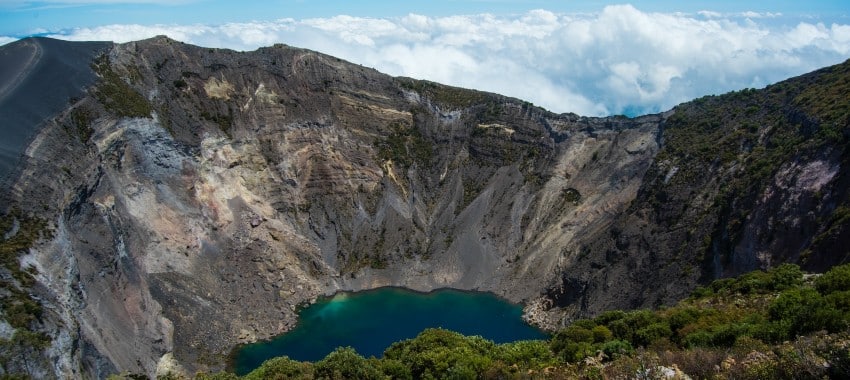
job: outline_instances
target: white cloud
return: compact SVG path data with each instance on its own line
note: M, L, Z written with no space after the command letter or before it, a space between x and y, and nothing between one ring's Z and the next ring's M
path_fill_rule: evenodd
M761 13L752 11L748 11L740 14L742 16L748 18L772 18L781 17L782 13L763 12Z
M703 10L698 12L698 14L704 17L709 18L719 18L724 16L721 13L713 11Z
M705 10L693 15L673 13L646 13L629 5L607 6L596 14L560 14L538 9L516 16L471 15L465 16L431 17L413 14L403 17L386 19L339 16L329 18L207 25L111 25L56 33L55 37L73 40L111 40L123 42L164 34L181 41L205 46L249 50L279 42L319 51L375 68L393 75L403 75L505 94L527 100L557 112L574 112L587 115L658 112L699 96L764 85L845 60L850 52L850 26L795 21L782 26L775 17L769 25L759 21L778 15L766 13L729 15Z

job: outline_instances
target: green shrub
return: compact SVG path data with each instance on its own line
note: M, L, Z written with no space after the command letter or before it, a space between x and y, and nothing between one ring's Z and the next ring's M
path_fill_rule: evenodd
M323 359L315 364L314 369L315 378L320 379L342 380L347 379L361 379L365 380L378 379L383 379L383 373L370 362L361 356L352 347L345 347L343 348L338 348Z
M770 283L772 290L779 291L799 287L803 282L803 273L797 264L783 264L768 271L771 277L771 283Z
M621 320L628 314L624 311L620 310L613 310L609 311L606 311L601 314L592 320L597 324L602 325L607 325L614 321Z
M850 290L850 264L845 264L834 267L819 277L815 281L815 287L821 294L826 295L834 292Z
M392 344L384 353L384 358L398 360L409 368L414 378L446 378L451 373L458 376L474 371L476 373L482 373L493 364L491 355L498 350L497 346L491 341L476 336L472 337L466 337L458 333L442 329L427 329L414 338Z
M743 294L752 294L764 291L769 289L772 281L771 275L762 271L759 270L747 273L735 280L732 286L733 291Z
M777 321L767 321L763 323L752 326L749 333L752 337L765 342L772 342L770 343L780 342L787 339L790 335L791 325L791 321L787 320L779 320Z
M389 359L370 359L370 361L374 367L378 368L383 374L394 380L412 380L412 374L410 369L399 360Z
M746 323L729 323L721 325L712 328L710 345L716 347L732 347L739 337L747 335L750 333L750 325Z
M733 284L735 283L735 279L731 278L726 278L722 279L718 279L713 281L709 286L713 293L718 293L729 292L732 288Z
M576 363L594 354L595 352L594 348L589 342L568 342L559 353L562 360L568 363Z
M548 343L542 340L525 340L500 345L500 346L494 359L502 362L508 365L516 365L521 368L538 368L551 365L554 360L554 355Z
M810 298L820 298L820 294L811 289L796 289L782 292L779 297L772 302L768 309L769 316L773 320L793 319L802 313L802 308L804 308Z
M606 342L602 344L601 349L608 358L612 360L624 355L631 355L634 351L633 347L629 342L620 340L612 340Z
M832 307L845 313L850 312L850 291L837 291L830 293L824 297L825 301Z
M821 330L833 332L840 331L846 328L848 323L848 315L835 307L834 303L813 289L809 288L786 290L769 305L769 315L772 321L781 321L783 325L788 327L789 337ZM835 282L830 281L825 288L832 289ZM836 304L844 301L835 301Z
M671 311L667 318L668 323L671 329L677 331L687 325L696 322L701 315L703 314L701 310L695 307L677 307Z
M658 322L642 328L635 332L635 337L633 341L636 345L646 346L657 340L664 338L672 338L672 331L669 325L665 322Z
M599 324L595 322L591 319L580 319L575 321L569 326L571 326L580 327L589 330L598 325Z
M605 326L600 325L592 328L591 330L593 337L593 341L596 343L603 343L613 339L613 333Z
M800 316L793 332L800 335L824 330L828 332L836 332L841 331L847 328L847 315L831 307L824 299L820 302L812 306L804 315Z
M296 361L284 356L271 359L266 361L258 368L252 371L243 377L244 380L262 380L269 379L274 380L297 379L313 379L313 365L310 363L304 363Z
M716 292L736 292L744 295L749 294L766 293L772 291L780 291L800 286L802 284L803 274L798 265L790 264L783 264L766 272L758 270L747 273L735 278L717 280L710 285L710 289L700 290L700 293L710 293L706 290L712 290Z
M647 310L637 310L625 314L622 319L616 320L607 325L614 335L615 339L626 340L639 345L643 344L636 342L636 332L660 321L660 317L654 312Z
M566 339L573 342L581 342L594 343L594 335L592 331L584 327L572 325L561 331L558 335L562 336Z
M691 349L697 347L708 347L712 345L713 337L711 333L705 330L701 330L694 332L687 335L682 339L682 345L687 348Z
M690 297L695 299L706 298L711 296L715 294L714 293L711 287L707 287L699 286L693 290L690 296Z
M201 373L197 374L194 378L196 380L238 380L239 378L238 376L232 373L228 372L220 372L212 374Z

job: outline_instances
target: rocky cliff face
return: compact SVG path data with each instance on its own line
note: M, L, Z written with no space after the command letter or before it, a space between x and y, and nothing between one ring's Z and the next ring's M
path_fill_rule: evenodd
M561 284L549 290L549 297L566 315L591 314L615 307L637 307L666 304L686 294L683 290L719 277L727 277L788 262L799 263L806 270L821 272L836 264L848 262L848 171L850 124L850 104L845 96L850 64L844 63L758 90L746 90L721 96L709 96L678 106L661 126L660 150L644 177L639 191L626 212L616 216L605 233L586 246L587 258L563 272Z
M614 307L639 307L668 303L685 296L698 282L792 260L819 269L846 260L847 175L845 171L848 104L831 74L845 78L846 64L763 90L702 99L657 116L595 118L552 114L519 100L384 74L311 51L281 45L244 53L189 46L163 37L111 47L90 63L99 83L56 115L51 113L17 165L20 171L3 193L10 227L27 217L45 221L44 234L18 261L36 281L10 281L12 289L27 289L45 309L29 327L47 333L51 347L42 352L45 374L101 377L116 371L144 372L220 368L233 346L283 333L295 322L295 307L322 294L392 285L424 290L447 287L490 291L527 306L528 318L552 328L579 316ZM834 95L829 109L821 108L822 91Z

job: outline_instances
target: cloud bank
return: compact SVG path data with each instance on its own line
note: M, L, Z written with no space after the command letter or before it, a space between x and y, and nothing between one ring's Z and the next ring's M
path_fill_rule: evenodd
M812 23L798 20L791 24L775 22L782 15L752 13L728 15L707 11L691 14L646 13L629 5L607 6L596 14L559 14L539 9L515 16L478 15L433 17L412 14L401 18L384 19L338 16L330 18L207 25L116 25L68 30L50 36L70 40L109 40L124 42L163 34L184 42L205 46L245 50L280 43L312 49L380 70L389 74L421 78L458 86L486 90L524 99L556 112L573 112L584 115L639 114L663 111L677 104L700 96L765 85L845 60L850 56L850 25Z

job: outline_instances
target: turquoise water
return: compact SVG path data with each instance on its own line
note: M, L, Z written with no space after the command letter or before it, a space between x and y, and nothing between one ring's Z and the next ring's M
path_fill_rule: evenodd
M522 310L520 306L511 304L489 293L440 290L425 294L397 288L381 288L376 290L354 293L342 293L330 298L321 299L300 312L298 323L294 329L270 341L243 346L235 353L233 365L236 373L242 375L256 368L266 360L278 356L288 356L293 359L303 361L318 361L338 347L351 345L360 355L380 357L385 349L393 342L414 337L423 330L430 327L440 327L469 335L479 335L499 343L530 339L542 339L546 337L544 333L524 323L521 318Z

